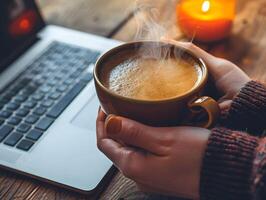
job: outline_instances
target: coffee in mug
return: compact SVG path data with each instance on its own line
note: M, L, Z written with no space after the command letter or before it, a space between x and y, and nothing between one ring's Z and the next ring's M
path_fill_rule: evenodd
M190 90L199 82L200 78L200 68L196 65L192 65L184 60L179 60L172 58L161 59L155 58L145 58L137 57L135 58L126 60L116 66L112 67L108 67L104 68L103 72L100 78L105 87L117 94L125 97L142 100L160 100L167 99L183 95Z

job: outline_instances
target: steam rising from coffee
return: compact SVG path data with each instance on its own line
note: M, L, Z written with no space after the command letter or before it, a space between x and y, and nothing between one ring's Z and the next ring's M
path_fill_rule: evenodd
M164 1L164 13L160 13L158 8L153 5L152 0L148 3L142 0L136 0L136 8L134 13L134 17L137 25L137 28L134 40L137 41L141 40L148 41L155 41L155 48L149 48L143 45L138 52L140 56L145 59L150 58L159 60L168 59L171 57L171 50L169 45L162 45L161 38L166 36L168 32L167 29L172 26L175 26L171 20L169 20L175 12L175 6L178 0L172 0ZM182 51L177 51L174 56L176 58L180 58ZM163 18L167 20L162 21L162 14L164 15ZM157 0L153 2L157 2L162 0Z
M135 36L135 40L149 40L160 41L161 37L166 35L167 31L163 24L162 26L158 23L160 20L160 14L158 8L154 7L151 3L147 3L140 1L136 1L136 8L134 14L137 26L137 31Z

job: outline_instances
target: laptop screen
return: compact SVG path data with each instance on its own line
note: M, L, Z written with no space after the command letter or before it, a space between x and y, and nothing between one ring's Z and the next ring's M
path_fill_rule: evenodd
M0 11L1 15L0 20L0 72L4 70L7 65L14 57L18 56L25 47L27 45L32 41L36 34L44 25L44 23L36 6L34 0L1 0L0 5Z

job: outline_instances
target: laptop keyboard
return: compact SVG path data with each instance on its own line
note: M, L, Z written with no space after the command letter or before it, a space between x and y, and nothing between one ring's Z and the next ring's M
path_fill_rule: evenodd
M53 123L93 77L92 72L87 68L95 63L100 53L95 51L58 42L52 42L47 48L33 63L29 65L26 71L22 74L6 88L0 94L0 142L4 144L27 152L34 144Z

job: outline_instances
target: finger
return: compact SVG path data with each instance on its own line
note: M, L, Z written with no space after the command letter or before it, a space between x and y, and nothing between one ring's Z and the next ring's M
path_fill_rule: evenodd
M97 145L100 150L111 160L112 160L115 165L126 176L133 179L133 178L142 176L144 168L143 164L147 160L147 156L146 156L140 152L133 149L125 146L116 141L106 137L106 135L104 125L106 118L106 114L101 110L98 115L97 120Z
M157 155L162 155L160 156L166 155L166 149L168 149L168 147L163 145L161 145L161 139L163 138L162 133L160 128L156 128L150 127L129 119L116 116L110 116L106 121L105 125L107 134L109 137L120 140L129 145L140 148Z
M99 148L109 159L113 161L114 164L125 176L134 180L138 179L146 173L145 170L145 164L148 160L146 156L140 152L136 151L132 148L126 147L122 145L111 139L102 139L99 144Z

